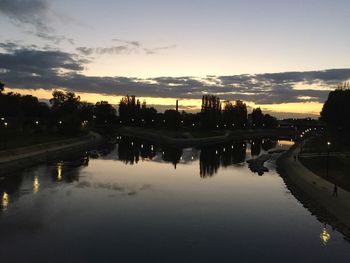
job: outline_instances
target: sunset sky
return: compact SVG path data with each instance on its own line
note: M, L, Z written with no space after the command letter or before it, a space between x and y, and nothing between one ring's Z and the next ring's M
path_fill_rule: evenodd
M242 99L251 107L259 106L279 117L317 116L329 92L338 83L350 79L350 1L342 0L215 0L132 0L99 1L95 0L0 0L0 78L6 85L8 90L37 96L42 99L48 99L53 89L64 89L76 92L85 100L95 102L104 99L116 105L122 95L132 94L145 99L160 110L173 106L178 97L182 109L192 111L198 110L201 96L208 93L215 94L224 100Z

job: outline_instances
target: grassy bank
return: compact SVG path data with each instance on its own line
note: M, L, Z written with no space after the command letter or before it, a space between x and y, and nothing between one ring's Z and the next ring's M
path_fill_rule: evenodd
M339 139L333 136L326 135L324 136L314 137L309 139L305 144L302 151L305 156L300 158L301 163L311 171L317 175L330 182L337 185L350 192L350 147L343 138ZM327 150L327 144L328 140L331 144ZM308 154L315 154L315 156L308 156ZM327 156L329 151L329 157Z

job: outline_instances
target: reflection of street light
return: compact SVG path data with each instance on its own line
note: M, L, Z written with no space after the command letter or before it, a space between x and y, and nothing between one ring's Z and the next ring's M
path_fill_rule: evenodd
M36 176L35 175L33 185L33 189L34 193L37 193L39 190L40 185L39 180L40 179Z
M9 202L9 196L5 191L2 196L2 207L5 211L7 209Z
M62 179L62 165L60 162L57 167L57 181L61 181Z
M327 243L330 239L330 235L327 230L326 228L326 224L325 224L323 229L320 235L320 238L324 245L328 244Z

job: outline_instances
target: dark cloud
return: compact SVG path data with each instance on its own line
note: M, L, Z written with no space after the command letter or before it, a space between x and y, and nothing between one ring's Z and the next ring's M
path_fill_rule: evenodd
M216 76L209 76L201 78L188 77L163 77L147 79L120 77L103 77L85 76L81 72L89 61L81 59L78 55L50 49L39 49L35 46L25 47L13 42L4 42L0 46L5 51L0 54L0 79L10 87L17 88L40 88L51 89L61 87L77 92L87 92L111 95L119 95L132 94L138 96L169 97L186 99L199 98L204 94L210 93L218 95L222 100L230 100L241 99L247 101L253 101L259 104L264 104L308 101L323 102L335 83L350 79L350 69L334 69L319 71L274 73L250 75ZM79 51L88 55L97 51L81 47ZM309 85L315 83L322 86L316 89ZM303 89L296 88L296 84L303 85ZM105 49L99 52L110 52Z
M67 71L80 71L84 69L84 66L88 61L76 58L71 54L55 50L41 50L26 48L16 48L16 44L9 42L4 44L0 44L1 47L8 51L7 53L0 53L0 68L5 70L9 73L14 74L18 74L18 76L28 75L29 76L45 76L58 77L62 74L62 70Z

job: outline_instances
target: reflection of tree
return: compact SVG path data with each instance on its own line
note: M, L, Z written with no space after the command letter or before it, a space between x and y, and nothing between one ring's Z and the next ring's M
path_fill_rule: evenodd
M251 141L251 155L254 156L258 156L260 154L262 145L262 139L255 139Z
M141 144L138 140L125 137L123 137L123 138L119 143L118 152L119 156L119 160L123 161L124 163L134 165L132 164L138 163L140 155L140 152Z
M225 144L210 146L201 149L200 158L200 176L203 177L212 176L217 173L219 166L227 167L227 166L243 162L245 161L246 153L246 145L244 141L235 142L230 144Z
M142 159L153 159L156 155L155 147L150 143L146 142L140 145L140 155Z
M246 142L242 141L238 141L233 144L233 164L241 163L245 161L246 157Z
M217 173L217 171L220 166L220 158L218 150L214 147L208 147L201 149L200 156L200 176L203 177L212 176Z
M267 151L271 149L276 147L277 143L277 141L275 140L268 139L264 139L262 142L262 149L265 151Z
M123 161L124 163L132 165L136 163L140 160L140 156L143 159L152 159L156 154L155 148L152 144L145 142L141 142L139 139L127 137L123 137L119 142L118 151L119 156L119 160Z
M182 150L177 148L164 148L163 152L164 152L163 156L163 160L167 162L171 162L174 166L176 170L176 166L180 161L180 159L182 154Z

